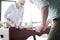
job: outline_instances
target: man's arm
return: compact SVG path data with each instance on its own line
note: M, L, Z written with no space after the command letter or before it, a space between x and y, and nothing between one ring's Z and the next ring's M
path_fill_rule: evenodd
M45 31L48 26L49 25L45 22L47 22L48 12L48 6L46 6L41 9L42 17L42 22L38 28L37 26L35 31L37 32L41 32Z
M45 25L47 20L48 14L48 6L46 6L41 9L42 17L42 24Z
M10 15L12 11L12 5L10 5L7 10L4 16L6 18L7 22L9 22L13 23L13 21L8 17L12 15Z

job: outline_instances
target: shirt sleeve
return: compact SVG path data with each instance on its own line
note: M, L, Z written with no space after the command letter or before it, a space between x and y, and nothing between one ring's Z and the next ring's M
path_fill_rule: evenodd
M6 11L5 15L4 16L5 18L9 18L8 17L11 12L11 7L10 5Z
M42 8L49 5L48 1L46 0L32 0L33 3L37 5L36 6L39 8Z

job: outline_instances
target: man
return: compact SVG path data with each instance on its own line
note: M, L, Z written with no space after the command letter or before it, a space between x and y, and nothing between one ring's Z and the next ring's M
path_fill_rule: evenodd
M51 30L49 35L48 40L60 40L60 0L30 0L31 2L36 4L39 9L41 9L42 17L42 24L40 25L42 29L40 31L40 26L37 30L38 32L42 31L46 31L45 30L48 26L47 27L46 21L48 16L48 12L50 16L53 21L53 26Z
M22 21L24 11L24 7L23 6L25 2L25 0L18 0L16 4L11 5L6 12L5 17L7 20L7 26L10 27L17 27L18 29L18 25L20 28Z

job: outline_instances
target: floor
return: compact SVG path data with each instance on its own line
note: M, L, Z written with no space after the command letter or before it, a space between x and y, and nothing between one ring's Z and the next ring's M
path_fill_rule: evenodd
M36 40L47 40L48 36L47 34L43 34L43 35L39 37L39 36L36 35ZM27 39L25 40L33 40L33 36L31 36Z

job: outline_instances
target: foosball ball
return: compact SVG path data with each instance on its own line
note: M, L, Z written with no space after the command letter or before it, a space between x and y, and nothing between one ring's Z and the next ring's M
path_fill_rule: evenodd
M0 27L3 27L4 25L4 23L0 21Z
M36 30L30 30L33 28L24 28L18 29L14 27L10 27L9 30L9 38L10 36L9 40L25 40L32 35L33 35L34 40L36 40L35 35L41 36L43 34L48 34L50 30L50 28L48 28L43 32L39 32L41 33L34 31Z

